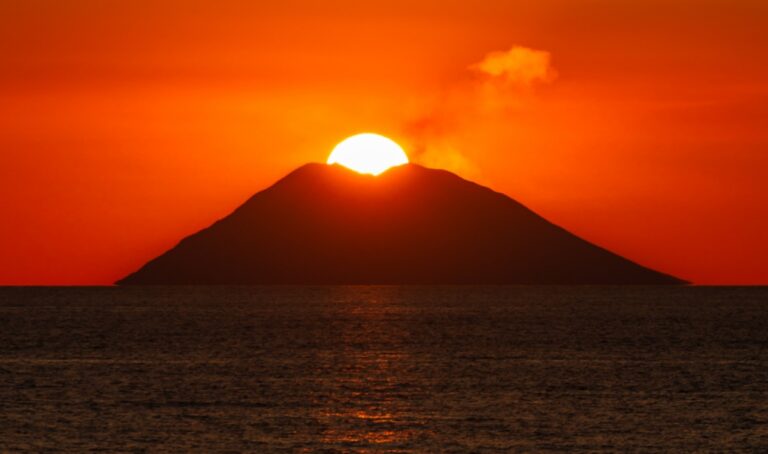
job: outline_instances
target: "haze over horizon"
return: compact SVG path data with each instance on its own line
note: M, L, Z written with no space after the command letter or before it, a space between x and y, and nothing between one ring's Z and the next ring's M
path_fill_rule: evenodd
M12 0L0 3L0 185L5 216L0 226L0 284L109 284L194 232L227 215L244 201L303 163L324 161L336 143L355 133L375 130L401 143L415 163L447 170L511 196L549 220L590 241L643 264L700 284L767 284L768 226L768 62L765 58L768 3L756 0L585 2L579 6L567 0L530 2L481 0L471 9L456 1L314 2L291 0L277 4L255 4L244 0L136 2Z

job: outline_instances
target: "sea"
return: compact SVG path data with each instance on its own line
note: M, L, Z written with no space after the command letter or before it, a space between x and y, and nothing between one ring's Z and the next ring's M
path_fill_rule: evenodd
M604 452L768 452L768 288L752 287L603 287L581 286L421 287L415 286L277 287L198 287L0 288L0 452L105 452L468 453L575 451Z

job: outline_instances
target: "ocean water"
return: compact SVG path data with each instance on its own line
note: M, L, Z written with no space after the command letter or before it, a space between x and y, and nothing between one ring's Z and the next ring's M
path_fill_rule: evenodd
M152 288L0 288L0 451L221 452L490 452L570 450L601 451L768 451L768 288L531 287L162 287Z

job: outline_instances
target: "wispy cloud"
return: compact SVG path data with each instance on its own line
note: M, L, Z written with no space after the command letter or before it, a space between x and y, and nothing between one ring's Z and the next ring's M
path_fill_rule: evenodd
M519 114L527 104L534 101L536 89L557 79L557 73L552 65L552 57L549 52L521 46L513 46L510 50L490 52L481 60L466 67L473 76L463 83L451 87L429 108L408 126L408 132L414 141L416 160L427 166L445 168L471 176L479 171L470 158L461 150L460 137L464 135L476 135L487 129L489 124L504 121L513 114Z
M496 83L501 83L518 88L530 88L538 84L549 83L555 80L557 74L551 64L551 54L546 51L532 49L520 46L515 46L507 51L497 51L487 54L483 60L470 66L470 69L483 75Z

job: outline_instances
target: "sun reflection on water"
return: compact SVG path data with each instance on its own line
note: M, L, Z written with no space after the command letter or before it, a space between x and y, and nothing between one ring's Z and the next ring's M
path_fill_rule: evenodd
M333 394L324 402L318 402L316 418L324 426L329 428L322 433L322 444L343 448L353 447L360 452L366 452L366 448L404 449L415 433L408 416L411 412L410 404L404 397L402 390L410 385L406 366L410 359L406 338L408 333L404 327L384 333L377 329L385 321L397 316L387 310L391 305L379 303L387 302L393 289L385 287L354 287L339 289L340 292L353 292L354 296L345 293L342 299L360 301L346 313L351 319L338 334L342 350L328 353L339 368Z

